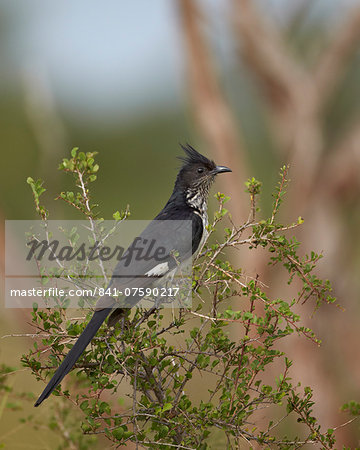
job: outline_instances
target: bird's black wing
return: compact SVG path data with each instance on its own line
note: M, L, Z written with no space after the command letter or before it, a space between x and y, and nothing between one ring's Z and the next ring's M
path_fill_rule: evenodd
M137 238L137 247L143 248L142 255L148 253L152 257L142 258L144 257L137 258L137 252L134 248L133 245L136 240L129 247L115 268L111 279L110 286L123 290L127 287L146 287L151 285L155 278L163 277L181 263L188 260L195 252L199 246L204 231L201 218L189 208L184 208L180 211L173 207L169 210L164 209L146 228ZM97 308L101 308L101 304L97 304Z
M120 261L116 267L111 281L110 286L124 292L124 289L129 288L133 292L137 292L137 294L123 298L114 305L115 309L110 316L108 322L108 326L114 326L119 319L124 316L124 310L135 306L142 298L142 288L152 287L157 279L165 277L169 274L174 272L176 268L184 262L190 263L190 259L200 245L203 234L203 226L201 218L189 208L175 209L173 205L170 210L164 209L149 225L140 236L149 243L153 240L157 243L157 248L166 248L166 256L160 260L154 257L149 261L138 261L134 258L129 266L125 266L125 262L127 261L126 254L124 260ZM110 298L101 298L97 304L97 308L107 308L109 303ZM176 219L172 220L174 216Z

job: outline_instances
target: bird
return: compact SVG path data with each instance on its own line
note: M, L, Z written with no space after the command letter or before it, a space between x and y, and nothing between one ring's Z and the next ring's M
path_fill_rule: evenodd
M198 253L207 237L207 232L208 219L207 206L210 188L218 174L232 171L229 167L218 165L212 160L201 154L189 144L180 145L186 155L177 157L183 162L177 175L172 194L162 210L149 224L137 239L147 242L154 239L165 249L165 253L161 259L153 257L136 261L126 259L134 245L135 239L115 267L108 287L115 287L123 289L125 287L144 287L154 286L160 280L164 279L175 272L181 263L187 261ZM114 326L119 319L123 316L125 308L133 308L141 299L141 289L138 295L125 297L121 302L108 295L103 296L97 301L93 315L86 327L60 365L34 405L37 408L54 390L71 370L99 329L109 315L108 326ZM190 232L190 242L187 238L189 230L189 222L191 227ZM176 226L168 226L174 222ZM135 272L142 276L134 276Z

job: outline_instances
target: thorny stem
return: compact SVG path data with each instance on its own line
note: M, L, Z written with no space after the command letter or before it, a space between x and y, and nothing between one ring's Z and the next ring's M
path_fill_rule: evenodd
M77 168L76 172L80 183L79 187L81 188L82 192L83 199L85 200L85 206L87 211L87 215L90 222L91 231L93 236L94 241L95 243L98 241L95 228L95 224L92 216L92 212L90 204L90 199L88 194L88 190L85 185L83 177L83 173L79 170ZM108 281L106 273L103 264L102 258L99 258L99 263L106 285ZM96 250L99 252L99 249Z

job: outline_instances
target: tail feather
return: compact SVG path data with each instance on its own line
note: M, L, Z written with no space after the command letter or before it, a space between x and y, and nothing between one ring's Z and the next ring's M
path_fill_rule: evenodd
M83 332L78 339L54 374L50 381L34 405L36 407L40 405L53 391L67 374L68 374L99 329L102 324L110 313L111 309L108 308L95 311L93 316Z

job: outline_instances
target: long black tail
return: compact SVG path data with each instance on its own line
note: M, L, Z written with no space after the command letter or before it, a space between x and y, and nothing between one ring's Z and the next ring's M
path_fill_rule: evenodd
M96 333L111 311L111 307L95 311L93 316L83 332L69 352L66 356L64 360L58 368L48 384L34 405L36 407L40 405L51 393L68 373L72 368Z

